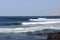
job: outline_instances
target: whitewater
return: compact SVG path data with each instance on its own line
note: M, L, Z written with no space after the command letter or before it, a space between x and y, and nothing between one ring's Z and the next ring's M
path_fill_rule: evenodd
M47 36L42 35L44 36L33 35L29 35L29 34L33 34L44 33L42 34L53 32L60 32L60 17L58 16L59 17L55 16L18 16L12 17L14 16L8 17L2 16L4 17L0 17L0 40L47 40ZM53 31L53 29L54 29L54 30Z
M21 23L23 27L24 26L29 26L25 28L24 27L12 28L0 28L0 33L19 33L26 32L30 32L41 31L45 29L53 29L60 30L60 28L58 24L60 24L60 19L43 19L43 21L40 19L42 21L38 22L40 21L36 22L38 21L31 22L31 20L27 22L23 22ZM34 18L34 20L35 20L35 19ZM30 26L31 26L31 27L30 28ZM58 26L58 27L57 28L57 26Z

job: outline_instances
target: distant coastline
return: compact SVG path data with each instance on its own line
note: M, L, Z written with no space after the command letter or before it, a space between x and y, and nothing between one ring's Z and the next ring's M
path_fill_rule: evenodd
M55 13L57 14L52 14L49 16L60 16L60 13Z

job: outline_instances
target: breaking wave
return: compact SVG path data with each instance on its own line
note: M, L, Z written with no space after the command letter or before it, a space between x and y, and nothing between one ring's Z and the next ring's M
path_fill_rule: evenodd
M0 28L0 33L22 33L22 32L34 32L34 31L40 31L44 29L60 29L59 26L60 25L60 19L47 19L47 18L29 19L29 21L21 22L22 25L25 26L28 25L28 27L27 28L21 27L21 26L19 28L17 27L17 28ZM29 27L29 25L35 25L35 26ZM57 26L52 24L59 24L59 25L57 25ZM36 26L37 25L39 24L39 26ZM19 25L20 25L20 22L19 22ZM17 23L14 24L17 25ZM41 26L41 25L43 25ZM56 26L56 27L55 26ZM58 26L58 27L57 27Z
M51 24L60 23L60 21L50 21L46 22L23 22L22 25L27 25L36 24L34 25L39 24Z
M22 25L26 25L35 24L51 24L60 23L60 19L49 19L43 18L39 18L37 19L30 19L29 18L30 22L22 22Z
M52 19L42 18L39 18L35 19L28 19L31 21L41 21L39 22L43 21L41 22L48 21L60 21L60 19Z
M0 33L19 33L26 32L30 32L41 31L45 29L56 29L56 30L60 29L58 24L58 28L56 25L46 25L44 26L40 27L42 26L36 26L24 28L0 28ZM55 26L56 26L56 27L55 28Z

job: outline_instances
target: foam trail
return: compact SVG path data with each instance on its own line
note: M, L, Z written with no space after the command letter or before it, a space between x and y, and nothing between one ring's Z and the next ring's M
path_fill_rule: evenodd
M32 32L37 30L39 28L0 28L0 33L16 33L27 32Z
M22 25L26 25L35 24L49 24L60 23L60 21L49 21L45 22L23 22Z
M28 32L40 31L44 29L57 29L58 30L59 29L60 30L59 26L58 28L54 27L50 26L52 27L47 27L49 26L45 27L35 27L23 28L0 28L0 33L17 33Z

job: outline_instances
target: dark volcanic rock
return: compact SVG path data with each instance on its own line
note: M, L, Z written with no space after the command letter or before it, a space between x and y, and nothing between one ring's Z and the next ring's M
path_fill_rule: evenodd
M60 40L60 32L56 33L49 33L48 36L47 40Z

